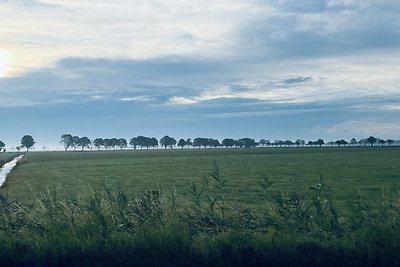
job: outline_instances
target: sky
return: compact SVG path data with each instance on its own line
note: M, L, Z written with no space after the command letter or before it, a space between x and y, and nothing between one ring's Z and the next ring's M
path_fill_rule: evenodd
M382 138L400 139L400 2L396 0L223 0L216 1L170 0L0 0L0 138L10 149L18 145L22 136L28 133L34 137L37 149L60 146L60 136L65 133L92 138L131 137L142 135L160 138L165 135L180 138L210 137L219 139L249 137L259 139L277 140L297 139L314 140L361 139L371 135Z

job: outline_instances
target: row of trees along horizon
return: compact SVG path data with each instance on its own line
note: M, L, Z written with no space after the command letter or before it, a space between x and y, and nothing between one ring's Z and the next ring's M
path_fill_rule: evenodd
M92 150L94 146L97 150L106 149L104 150L120 148L119 149L128 148L128 145L134 149L140 148L141 149L157 148L160 146L166 149L175 147L188 148L217 148L221 147L230 148L243 148L266 147L296 147L315 146L319 147L326 146L366 146L368 145L373 146L377 144L381 146L385 145L390 146L397 141L390 139L385 140L371 136L367 138L359 140L353 138L349 141L342 139L325 143L324 139L319 139L315 141L306 141L299 138L295 141L287 140L276 140L272 142L266 139L261 139L257 141L249 137L237 139L225 138L221 142L217 139L200 137L193 139L180 139L178 141L174 138L167 135L158 140L154 137L139 136L131 138L129 142L124 138L96 138L91 140L87 137L74 136L70 134L62 134L60 143L63 144L65 151L72 147L75 152L77 148L83 151L85 148ZM21 145L16 147L19 152L21 148L26 148L27 152L36 143L31 135L24 135L21 140ZM0 151L5 152L5 143L0 140Z
M63 134L60 141L63 145L66 152L70 148L84 150L86 147L91 149L94 147L98 149L104 148L105 150L118 148L123 149L128 147L128 145L134 149L140 148L141 149L157 148L160 146L166 149L175 147L188 148L193 147L202 148L216 148L220 147L231 148L243 148L266 147L283 147L306 146L344 146L349 145L353 146L360 145L362 146L378 144L381 146L386 145L391 146L395 141L391 139L385 140L371 136L365 139L362 139L358 141L353 137L349 142L343 139L326 143L321 139L306 142L305 140L299 139L295 141L287 140L276 140L272 142L266 139L260 139L258 142L251 138L242 138L238 139L224 138L221 142L217 139L200 137L193 139L180 139L177 142L175 138L167 136L162 137L159 141L154 137L138 136L130 139L129 142L124 138L97 138L92 141L87 137L72 136L71 134Z

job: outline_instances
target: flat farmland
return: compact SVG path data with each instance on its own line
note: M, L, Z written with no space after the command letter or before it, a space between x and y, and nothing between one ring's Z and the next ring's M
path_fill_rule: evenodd
M200 187L206 177L212 181L210 174L218 167L221 177L228 180L226 184L226 196L228 200L234 200L247 205L256 206L259 201L260 184L266 178L274 183L269 190L280 192L304 192L311 186L318 184L321 175L326 185L330 185L336 202L343 203L353 200L359 196L365 199L381 199L384 189L398 190L400 182L400 147L324 148L268 148L246 149L204 149L113 151L69 152L34 152L26 154L26 160L11 173L1 191L11 197L29 201L41 193L55 190L70 195L84 194L100 188L105 184L112 186L119 185L129 197L133 197L147 190L160 190L165 193L176 191L178 195L187 198L191 197L189 191L193 183Z
M400 266L400 230L400 185L400 147L327 148L204 149L71 152L41 152L29 153L10 175L0 193L0 266L308 266ZM263 192L261 184L266 180L274 183ZM195 183L197 190L190 191ZM217 165L220 174L215 173Z

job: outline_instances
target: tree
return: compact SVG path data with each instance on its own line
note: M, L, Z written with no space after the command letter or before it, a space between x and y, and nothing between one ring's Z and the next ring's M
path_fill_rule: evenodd
M367 139L362 139L358 141L359 144L363 146L366 146L367 142L368 143Z
M119 146L121 150L122 150L122 149L127 147L127 140L124 138L120 138L119 141Z
M176 143L177 143L175 139L166 135L165 137L164 135L164 137L160 139L160 143L162 147L163 146L166 150L168 146L171 148L172 148L172 146L176 145Z
M151 141L151 138L143 136L137 136L136 138L136 142L141 148L146 147L148 149L150 145Z
M110 146L111 148L111 139L106 138L105 140L104 138L104 142L103 145L107 151Z
M373 146L373 144L377 142L377 139L375 137L371 136L367 138L367 142L370 143L371 146Z
M284 141L280 140L276 140L275 139L274 144L277 148L278 146L281 147L284 145Z
M385 141L387 142L386 143L390 146L394 143L394 140L390 139L389 139Z
M313 141L308 141L307 146L311 146L315 145L315 142Z
M245 148L249 148L256 147L257 145L257 144L254 139L248 138L242 138L238 140L240 145L241 142Z
M225 148L230 147L236 146L235 145L235 141L234 139L226 138L224 139L223 139L221 144L223 145L221 146L227 147Z
M97 138L93 140L93 145L98 148L99 151L101 147L102 146L104 145L104 140L101 138Z
M323 139L319 139L314 143L320 146L318 147L320 147L324 144L324 140Z
M0 142L0 153L5 146L5 143L1 141Z
M378 139L380 140L378 141L381 146L383 146L386 142L386 141L382 139Z
M180 146L183 150L184 146L186 146L186 141L184 139L180 139L177 144L179 146Z
M186 141L186 146L187 144L188 148L193 145L192 140L191 142L191 138L188 138Z
M200 148L204 143L204 138L203 138L197 137L199 138L195 138L193 142L193 146L195 147L199 147Z
M131 138L129 143L136 151L136 148L138 145L137 139L138 138L135 137Z
M78 146L80 146L82 151L83 151L85 147L89 147L91 144L91 140L87 137L81 137L83 138L79 138L78 142Z
M357 140L354 138L353 137L350 141L350 144L353 146L357 144Z
M150 140L150 146L154 148L153 149L158 146L158 140L154 137L153 136Z
M110 141L110 145L115 151L116 147L118 147L120 146L120 142L119 139L115 138L111 138Z
M242 139L237 139L239 140L235 140L235 146L241 148L243 148L245 144L244 143Z
M79 146L79 139L81 139L77 136L73 136L72 139L72 145L74 149L74 151L76 151L76 147Z
M208 145L212 147L216 148L220 146L221 146L221 145L219 141L220 140L209 138L208 141Z
M294 145L295 143L293 141L289 140L285 140L284 143L287 147L290 147Z
M25 147L27 151L28 152L31 147L35 144L35 142L32 136L28 135L24 135L21 140L21 147Z
M151 143L151 138L149 137L145 137L144 141L144 145L146 148L147 150L151 145L150 146Z
M266 140L265 139L261 139L260 138L259 143L262 147L265 146L266 142Z
M335 144L339 145L338 146L339 148L342 144L344 146L348 144L348 142L343 139L335 141Z
M296 146L304 146L306 144L305 140L299 139L298 138L295 142Z
M73 146L74 142L73 136L70 134L64 134L61 136L61 140L60 143L62 143L64 147L65 151L67 151L69 147Z

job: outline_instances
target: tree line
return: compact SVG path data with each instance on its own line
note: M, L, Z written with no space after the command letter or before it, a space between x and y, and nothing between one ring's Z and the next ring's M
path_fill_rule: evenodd
M372 136L358 141L354 138L349 141L342 139L325 143L324 139L318 139L314 141L306 141L298 138L296 141L288 140L276 140L272 142L266 139L261 139L258 141L252 138L242 138L238 139L224 138L221 142L217 139L200 137L193 139L179 139L178 141L174 138L167 135L158 140L154 137L150 137L142 136L132 137L129 141L124 138L96 138L92 141L87 137L74 136L70 134L62 134L60 142L63 144L65 151L71 148L75 151L77 149L84 150L85 148L90 149L96 148L98 150L104 149L107 150L112 149L114 150L127 148L128 145L134 149L145 149L162 147L164 149L177 147L184 148L217 148L221 147L230 148L243 148L266 147L308 147L316 146L320 147L325 146L364 146L368 145L372 146L379 144L380 146L387 145L391 146L395 141L391 139L383 140L385 139L376 138Z
M85 149L95 149L99 150L103 149L107 150L112 149L114 150L128 148L128 145L134 149L147 149L151 148L154 149L160 147L167 149L176 147L185 148L217 148L221 147L230 148L243 148L266 147L291 147L336 146L340 147L345 146L372 146L376 145L383 146L385 145L390 146L396 142L392 139L385 140L371 136L367 138L358 140L354 138L348 141L342 139L334 141L326 142L322 139L318 139L314 141L311 140L307 142L301 138L295 141L289 140L276 140L272 141L265 139L261 139L257 141L249 137L237 139L225 138L221 142L217 139L200 137L193 139L179 139L178 141L174 138L167 135L158 140L154 137L150 137L142 136L132 137L129 141L124 138L96 138L92 140L85 136L84 137L74 136L70 134L62 134L60 143L64 145L64 150L72 149L75 151L78 149L82 151ZM36 142L31 135L26 135L21 138L21 145L15 148L19 151L24 148L28 151ZM6 152L5 149L6 144L0 140L0 151Z

